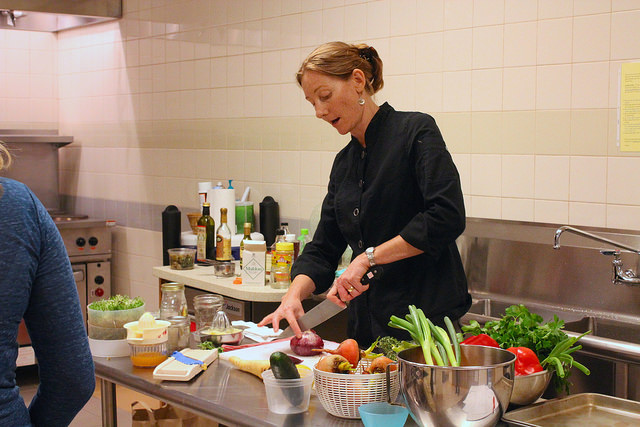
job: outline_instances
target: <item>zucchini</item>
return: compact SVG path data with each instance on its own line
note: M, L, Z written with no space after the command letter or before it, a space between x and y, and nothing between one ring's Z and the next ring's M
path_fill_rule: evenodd
M270 366L274 376L277 379L296 379L301 377L298 370L291 358L286 354L282 352L278 351L271 354L270 359Z

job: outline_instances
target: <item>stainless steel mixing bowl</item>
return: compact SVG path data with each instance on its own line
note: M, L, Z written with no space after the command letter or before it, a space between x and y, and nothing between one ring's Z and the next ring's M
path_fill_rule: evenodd
M412 416L417 423L424 426L456 427L464 425L468 427L495 426L508 406L514 383L514 363L517 358L514 354L500 348L470 345L461 345L461 367L443 367L424 364L423 350L419 347L403 351L398 354L400 382L400 389Z

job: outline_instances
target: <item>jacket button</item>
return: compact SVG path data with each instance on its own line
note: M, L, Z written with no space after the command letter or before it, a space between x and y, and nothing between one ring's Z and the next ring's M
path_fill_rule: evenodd
M353 211L353 215L357 217L359 214L359 209L357 208L356 207Z
M363 248L364 244L363 244L362 240L359 240L358 242L358 246L359 248Z

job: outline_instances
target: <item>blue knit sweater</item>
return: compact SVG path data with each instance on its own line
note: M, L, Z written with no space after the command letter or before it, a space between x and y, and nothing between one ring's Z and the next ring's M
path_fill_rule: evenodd
M94 367L88 344L77 291L70 264L61 236L43 205L25 185L16 181L0 177L0 303L0 426L67 426L92 395L95 387ZM27 410L15 381L16 360L18 351L17 338L18 326L22 318L25 319L39 367L40 384L36 394Z

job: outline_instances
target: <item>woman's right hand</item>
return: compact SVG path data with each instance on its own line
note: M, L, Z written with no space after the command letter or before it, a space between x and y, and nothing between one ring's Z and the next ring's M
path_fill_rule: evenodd
M279 331L279 324L282 319L286 320L292 328L297 337L302 337L302 332L296 320L304 314L304 310L301 301L294 296L288 296L288 293L282 300L276 311L264 317L257 326L262 326L272 324L275 333Z

